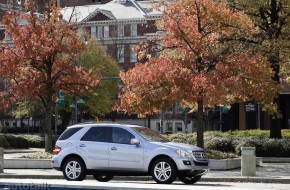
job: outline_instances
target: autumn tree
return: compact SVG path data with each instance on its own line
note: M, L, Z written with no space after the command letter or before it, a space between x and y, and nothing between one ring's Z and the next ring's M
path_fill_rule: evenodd
M170 3L162 3L161 8L163 12L162 20L158 24L159 29L166 32L159 39L164 48L159 58L151 58L144 64L138 64L132 69L125 73L121 73L121 77L124 82L123 92L120 97L120 109L130 112L135 111L143 113L157 112L161 104L164 109L172 106L175 102L179 102L186 106L197 109L198 120L197 127L197 145L203 148L203 111L206 106L212 107L216 105L230 105L236 102L255 101L259 102L265 109L272 113L276 112L276 106L271 103L277 91L277 85L271 78L272 74L272 70L266 59L258 53L253 53L248 46L239 39L253 36L257 31L252 22L244 13L231 11L225 3L208 0L177 0Z
M12 10L9 10L4 17L2 23L5 27L6 34L11 36L14 45L8 45L1 51L0 60L0 77L9 79L8 90L1 92L1 107L3 108L13 101L28 100L40 100L45 108L45 151L52 151L52 108L56 100L56 92L61 91L68 94L80 94L91 89L90 87L99 85L99 75L95 69L91 69L87 70L80 66L76 65L78 52L83 51L85 47L82 39L77 38L75 26L61 20L61 12L60 8L56 6L56 1L52 0L47 2L44 13L41 15L36 12L35 4L31 1L26 1L25 6L28 11L24 13Z
M289 83L290 59L290 45L289 41L290 31L290 1L284 0L254 0L256 1L248 0L228 0L229 4L232 9L240 11L244 11L253 21L255 26L259 27L259 32L252 39L247 41L265 56L270 63L274 71L273 76L273 80L279 83ZM270 130L270 138L281 138L281 124L280 118L274 118L271 123ZM275 101L279 106L280 103L278 97Z

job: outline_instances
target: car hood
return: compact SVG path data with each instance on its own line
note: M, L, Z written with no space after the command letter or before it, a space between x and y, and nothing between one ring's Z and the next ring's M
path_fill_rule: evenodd
M201 148L193 145L183 143L169 142L164 143L162 142L153 142L153 144L166 148L180 149L183 150L198 151L205 151Z

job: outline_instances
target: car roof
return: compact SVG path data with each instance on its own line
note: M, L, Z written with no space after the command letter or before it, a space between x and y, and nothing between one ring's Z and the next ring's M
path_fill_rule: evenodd
M83 123L79 123L68 127L68 128L83 127L98 126L111 126L111 127L115 126L128 127L128 128L135 127L145 127L143 126L135 125L131 124L127 124L114 122L87 122Z

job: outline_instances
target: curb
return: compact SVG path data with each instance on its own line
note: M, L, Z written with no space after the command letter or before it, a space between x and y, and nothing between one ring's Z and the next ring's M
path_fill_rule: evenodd
M267 183L286 184L290 184L290 179L288 178L273 178L253 177L207 177L205 176L201 178L200 182L232 182L236 183L240 182L253 183ZM13 174L0 174L0 178L26 179L63 179L64 181L64 177L61 175L33 175ZM153 181L153 179L149 176L121 176L117 176L111 181ZM89 180L95 179L90 175L86 177L86 180L91 179Z

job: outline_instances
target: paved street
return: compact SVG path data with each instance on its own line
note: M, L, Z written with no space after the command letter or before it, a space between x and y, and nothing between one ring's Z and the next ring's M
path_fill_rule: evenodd
M236 183L214 182L199 182L193 185L185 185L179 182L174 183L169 185L159 185L152 181L143 182L143 181L131 181L126 182L122 181L113 181L109 183L104 183L98 182L94 180L87 180L79 182L73 181L60 180L28 179L23 180L19 179L0 179L0 189L24 189L28 190L37 189L48 189L52 190L57 189L101 189L128 190L126 189L133 190L133 189L140 190L154 189L159 190L206 190L267 190L290 190L290 184L251 183Z

